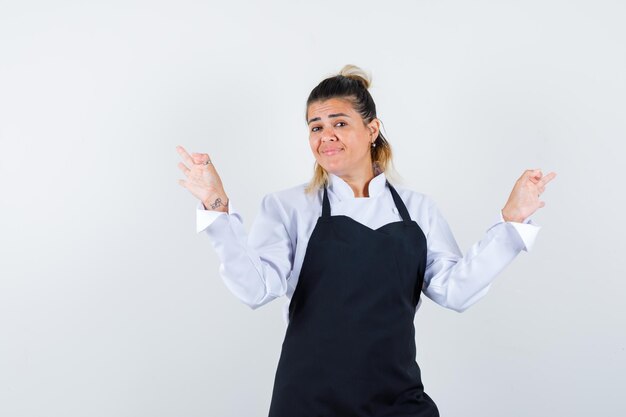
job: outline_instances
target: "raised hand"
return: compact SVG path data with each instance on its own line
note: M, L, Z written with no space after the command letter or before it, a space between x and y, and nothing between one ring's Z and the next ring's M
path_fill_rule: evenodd
M544 176L539 168L532 170L526 170L516 182L506 204L502 210L502 214L505 221L523 222L528 217L533 214L536 210L545 206L545 202L539 200L539 196L544 192L546 184L556 177L556 172L551 172Z
M175 147L185 163L179 161L178 166L186 176L188 180L179 179L178 183L187 189L204 204L205 209L226 212L228 212L228 198L225 192L220 178L213 164L210 160L209 155L205 153L193 153L190 156L182 146Z

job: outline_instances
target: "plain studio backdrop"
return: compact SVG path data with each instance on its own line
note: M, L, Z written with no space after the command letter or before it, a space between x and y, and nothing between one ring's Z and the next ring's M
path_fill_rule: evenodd
M464 254L496 219L517 179L526 168L558 172L542 196L547 205L531 217L542 227L533 250L521 253L497 278L486 297L460 315L426 300L416 316L416 343L426 391L437 403L443 416L623 416L626 376L623 159L626 130L626 7L622 1L586 1L224 2L210 1L130 2L1 2L0 16L0 413L3 417L76 416L181 416L266 417L285 327L281 314L284 296L254 311L232 296L218 274L219 261L205 235L195 233L195 198L179 184L177 144L192 152L208 152L249 229L264 195L308 181L313 164L304 117L305 101L312 87L350 62L373 74L372 94L405 186L430 195L443 211Z

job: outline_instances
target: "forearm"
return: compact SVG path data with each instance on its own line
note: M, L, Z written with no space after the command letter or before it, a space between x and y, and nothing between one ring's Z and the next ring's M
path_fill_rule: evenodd
M465 310L482 298L488 291L490 285L499 273L522 251L524 244L517 232L510 223L499 223L491 228L483 239L473 245L464 256L460 257L451 254L439 257L429 269L426 279L429 284L424 291L427 296L440 305L461 312Z
M267 196L263 201L260 213L248 234L245 229L240 215L233 211L227 214L203 210L200 203L197 212L197 231L206 233L220 260L219 274L231 292L244 303L254 309L286 293L287 287L287 279L292 267L292 246L289 236L284 227L280 218L276 216L277 211L272 204L276 202Z

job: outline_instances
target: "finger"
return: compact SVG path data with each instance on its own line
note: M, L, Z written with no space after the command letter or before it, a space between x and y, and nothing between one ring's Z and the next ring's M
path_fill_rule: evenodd
M544 201L540 201L539 204L539 208L543 208L545 206L545 202Z
M216 170L215 165L209 158L208 160L210 163L203 165L202 166L207 168L210 174L211 174L215 176L219 176Z
M195 188L195 184L191 181L186 180L182 179L178 179L180 180L177 180L178 184L185 188L189 191L193 193L193 189Z
M550 173L546 175L542 178L540 182L544 186L549 182L556 177L557 174L554 172L550 172Z
M520 178L521 181L528 180L529 180L534 183L538 182L535 179L536 175L541 172L540 169L526 169Z
M178 166L184 174L188 176L191 170L184 164L181 161L180 163L179 161Z
M209 160L209 155L205 153L193 153L192 156L194 160L197 164L206 164L210 159Z
M179 145L179 146L176 147L176 149L186 163L190 166L194 164L193 160L191 157L183 147Z
M535 168L537 169L528 169L524 171L523 175L526 176L533 176L537 173L542 171L541 170L540 168Z

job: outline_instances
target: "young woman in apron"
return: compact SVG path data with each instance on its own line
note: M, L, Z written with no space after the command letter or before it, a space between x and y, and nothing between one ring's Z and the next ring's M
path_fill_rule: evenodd
M288 304L288 324L274 381L269 417L362 417L439 417L437 406L425 392L416 358L414 318L424 284L428 244L425 234L394 187L385 179L385 190L391 197L400 219L373 229L345 215L334 215L328 194L329 177L339 178L351 187L355 197L367 197L370 182L391 166L391 148L381 133L374 102L368 90L370 80L358 67L346 66L339 75L323 80L309 95L306 114L311 148L316 159L315 176L305 191L320 195L321 211L307 242L296 285ZM179 152L189 166L178 164L189 179L179 182L202 201L202 210L213 211L215 220L223 213L229 213L228 200L218 175L207 154L189 154L180 146ZM242 238L231 254L225 248L228 239L213 235L212 239L223 263L223 276L234 293L256 299L254 309L274 298L281 292L256 277L243 281L241 271L225 272L230 264L247 262L262 267L260 258L246 259L252 252ZM502 212L503 221L521 223L545 203L538 200L546 185L556 174L543 175L539 170L527 170L517 182ZM284 277L280 287L288 292Z

